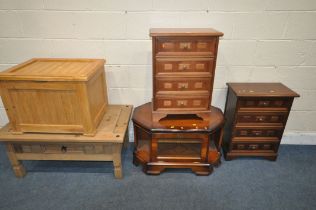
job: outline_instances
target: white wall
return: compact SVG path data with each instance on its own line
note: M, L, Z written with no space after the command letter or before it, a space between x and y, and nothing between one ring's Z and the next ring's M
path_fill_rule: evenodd
M18 0L0 0L0 71L33 57L75 57L106 58L107 62L106 66L110 103L132 104L136 106L151 100L152 89L151 74L151 41L148 34L151 27L213 27L225 33L224 37L220 40L218 65L216 71L213 105L223 108L226 95L226 82L275 82L279 81L301 94L300 98L295 100L286 129L284 142L302 142L304 138L310 143L316 142L316 90L316 0L157 0L30 0L26 1ZM5 111L1 107L0 112L0 125L7 122Z

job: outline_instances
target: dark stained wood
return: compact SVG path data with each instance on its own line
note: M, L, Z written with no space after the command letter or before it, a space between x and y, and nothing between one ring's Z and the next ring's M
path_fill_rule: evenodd
M203 120L195 115L194 114L188 115L168 115L172 117L168 117L159 121L152 121L151 109L152 103L147 103L143 105L135 108L133 114L133 121L147 130L154 132L161 132L165 131L170 132L190 132L194 131L203 132L211 132L219 126L224 122L224 117L220 109L212 106L210 110L212 110L208 113L209 117L209 120Z
M153 104L152 108L153 120L157 121L169 114L198 114L202 117L207 116L210 111L214 80L219 37L224 34L211 28L197 29L181 29L151 29L150 33L152 37L153 61Z
M235 158L248 156L253 157L263 157L270 160L276 160L278 153L279 145L283 135L284 130L292 104L294 97L299 97L299 95L282 84L280 83L227 83L228 87L228 91L225 109L225 117L227 120L224 129L223 148L225 160L230 160Z
M247 97L299 97L299 94L298 94L287 87L281 83L227 83L227 84L236 95L237 96L242 97L240 96Z
M222 137L222 128L224 124L224 116L220 109L212 107L208 115L207 120L203 119L198 116L193 114L185 115L169 115L159 121L153 121L151 111L152 104L148 103L135 108L132 119L134 124L134 140L135 147L133 161L135 165L142 164L144 173L151 174L159 174L167 168L189 168L198 175L209 175L213 170L213 166L219 165L220 161L220 153Z
M223 33L211 28L153 28L151 29L150 30L150 36L221 36L225 35Z

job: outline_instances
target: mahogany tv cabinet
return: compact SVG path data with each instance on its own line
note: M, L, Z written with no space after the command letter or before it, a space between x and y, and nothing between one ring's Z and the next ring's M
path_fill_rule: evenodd
M135 108L132 118L134 126L134 152L133 161L135 165L141 164L145 173L153 175L158 175L166 169L173 168L186 168L190 169L197 175L207 175L211 174L213 170L213 166L217 166L220 164L221 152L220 154L224 120L224 116L221 110L215 107L211 107L211 111L207 121L195 115L170 115L158 122L152 120L151 103L147 103Z

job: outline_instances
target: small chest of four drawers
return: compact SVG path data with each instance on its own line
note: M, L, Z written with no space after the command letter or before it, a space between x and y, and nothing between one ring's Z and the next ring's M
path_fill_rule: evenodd
M237 157L250 156L264 157L271 160L277 159L278 149L283 133L292 104L294 97L298 97L299 95L282 84L280 83L228 83L228 90L225 111L225 116L226 120L223 145L224 156L227 161Z

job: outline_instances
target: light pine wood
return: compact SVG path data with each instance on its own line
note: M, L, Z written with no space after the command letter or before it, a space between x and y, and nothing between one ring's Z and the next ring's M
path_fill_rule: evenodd
M10 80L17 81L15 80L42 81L88 81L98 70L104 66L104 59L82 59L52 58L34 58L18 65L8 69L2 72L0 76L1 80Z
M112 147L113 153L112 151L113 157L113 161L114 171L115 177L121 179L123 177L122 173L121 152L122 148L122 144L114 144Z
M132 106L128 105L109 105L107 113L104 116L98 128L95 136L89 136L70 134L34 134L28 133L21 135L15 135L10 132L9 125L4 126L0 131L0 141L4 142L7 146L7 152L13 169L17 177L23 177L26 172L19 160L61 160L84 161L113 161L115 178L123 178L122 171L121 154L123 145L128 143L128 129L129 121L132 110Z
M10 123L12 133L19 134L26 132L53 133L80 133L89 136L95 135L97 126L98 126L106 110L108 104L104 68L104 60L92 59L33 59L0 73L0 86L2 94L2 98Z
M14 147L12 144L8 143L6 145L7 154L9 159L11 163L12 168L16 176L16 177L21 178L25 176L26 175L26 171L24 167L18 158L15 152Z

